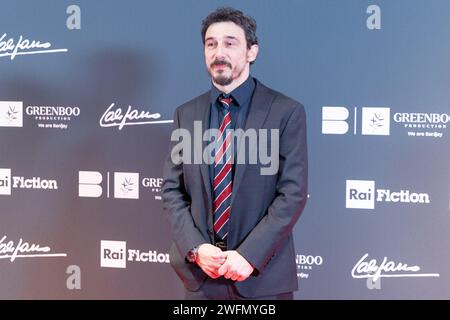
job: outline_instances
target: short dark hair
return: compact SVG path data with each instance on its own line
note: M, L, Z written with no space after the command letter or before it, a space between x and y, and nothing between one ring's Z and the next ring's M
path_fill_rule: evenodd
M202 22L202 26L201 33L203 44L205 44L205 38L206 32L210 25L215 23L222 22L232 22L241 27L244 31L246 39L248 50L253 44L258 44L258 40L256 34L256 21L252 17L244 15L242 11L229 7L219 7L213 12L208 15Z

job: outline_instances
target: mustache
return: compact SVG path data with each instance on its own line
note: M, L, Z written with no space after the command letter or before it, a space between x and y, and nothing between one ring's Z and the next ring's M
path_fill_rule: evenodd
M225 65L229 67L229 68L233 68L232 67L231 63L228 62L224 60L215 60L215 61L211 63L210 67L212 67L216 65Z

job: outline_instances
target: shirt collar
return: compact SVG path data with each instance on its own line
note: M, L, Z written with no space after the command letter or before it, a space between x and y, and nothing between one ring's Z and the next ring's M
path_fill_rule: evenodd
M239 86L229 93L233 98L233 100L237 105L241 106L246 103L251 96L255 85L253 79L253 77L249 75L249 77ZM211 87L210 95L211 103L214 104L218 98L223 92L218 89L212 84L212 89Z

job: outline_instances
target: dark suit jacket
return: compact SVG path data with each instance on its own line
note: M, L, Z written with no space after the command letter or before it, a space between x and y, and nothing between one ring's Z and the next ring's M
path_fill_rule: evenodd
M279 129L279 169L276 175L261 175L260 168L269 165L255 164L236 164L234 176L228 239L228 249L236 250L256 268L253 274L243 282L235 282L236 288L241 295L248 297L271 295L298 290L298 286L294 244L292 230L306 203L308 171L307 153L306 120L304 108L300 103L257 82L244 129ZM195 291L199 289L207 276L196 264L188 263L185 258L190 249L203 243L214 243L213 235L212 195L208 164L174 164L169 154L164 166L164 180L162 190L163 202L172 231L173 244L170 250L170 262L188 290ZM194 138L194 121L202 121L202 132L208 128L209 121L210 95L209 91L175 109L174 128L185 128ZM205 147L210 142L202 142L191 148ZM171 150L178 142L171 142Z

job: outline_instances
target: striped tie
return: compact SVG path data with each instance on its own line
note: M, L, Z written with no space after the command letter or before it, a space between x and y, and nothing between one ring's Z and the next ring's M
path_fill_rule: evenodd
M225 240L228 234L228 224L231 208L230 209L232 190L232 167L231 163L232 151L231 119L230 106L232 99L231 97L227 98L221 97L220 100L224 108L224 114L223 119L219 128L218 139L219 148L216 147L216 152L214 160L214 183L213 181L214 193L213 209L214 215L214 230L219 239Z

